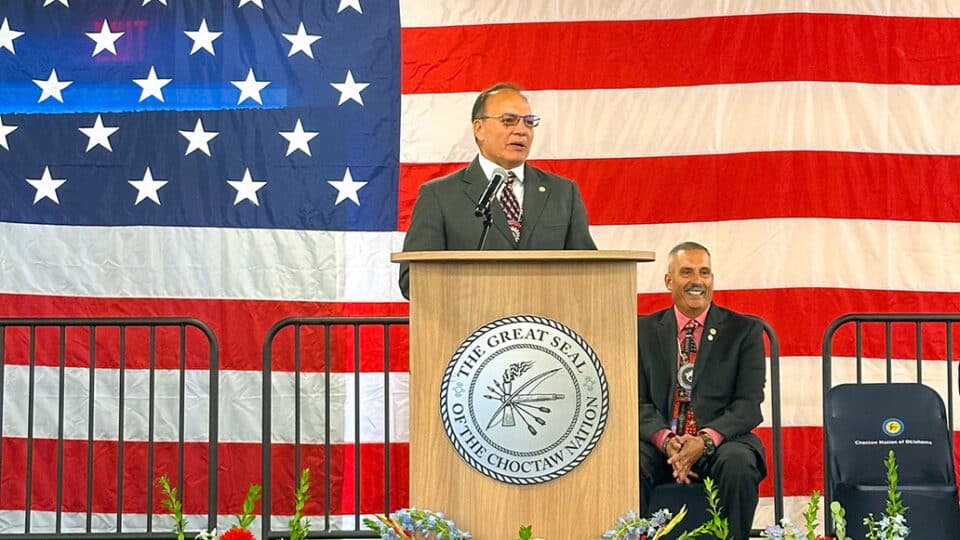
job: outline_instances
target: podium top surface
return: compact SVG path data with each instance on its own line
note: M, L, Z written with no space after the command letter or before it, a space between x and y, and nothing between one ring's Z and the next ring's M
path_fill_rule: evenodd
M595 261L623 261L650 262L655 260L655 252L651 251L619 250L506 250L472 251L438 251L398 252L391 254L391 261L395 263L404 262L456 262L479 261Z

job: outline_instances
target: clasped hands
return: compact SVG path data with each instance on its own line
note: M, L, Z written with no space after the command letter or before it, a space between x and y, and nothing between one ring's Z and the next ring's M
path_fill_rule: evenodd
M699 478L698 474L690 470L703 455L705 450L704 441L697 435L684 434L671 437L665 442L665 452L668 458L667 463L673 468L673 477L678 484L690 484L692 479Z

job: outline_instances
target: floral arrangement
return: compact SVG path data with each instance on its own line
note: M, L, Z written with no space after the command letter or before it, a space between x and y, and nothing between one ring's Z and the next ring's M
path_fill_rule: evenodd
M441 513L412 507L398 510L389 515L379 514L372 518L364 518L364 522L368 528L377 532L383 539L398 540L416 539L418 535L428 539L432 533L437 540L466 540L472 538L471 533L459 530L453 521L448 519Z
M821 537L816 534L815 530L818 525L817 518L819 510L820 497L821 495L819 491L814 491L811 495L807 508L803 515L805 523L804 531L794 525L789 518L782 518L779 525L769 526L761 533L761 537L777 540L829 540L829 537ZM838 509L842 513L842 508L836 501L831 505L831 509ZM837 519L836 513L833 519ZM842 514L840 518L842 521Z
M894 452L891 450L884 461L888 484L886 508L879 520L871 513L862 521L867 527L866 540L905 540L911 531L906 524L905 513L907 509L903 504L898 485L898 468ZM819 525L816 520L819 509L820 492L813 491L807 509L804 514L805 526L803 530L792 524L788 518L783 518L779 525L767 527L761 536L775 540L831 540L829 536L817 536L815 529ZM845 511L839 502L833 501L830 506L830 512L833 519L836 540L853 540L846 533L846 520Z
M614 528L603 533L602 538L611 540L632 539L654 540L660 538L671 531L686 515L686 508L684 505L674 517L668 509L660 509L649 519L638 516L635 512L631 511L619 518Z
M657 540L672 531L685 517L687 512L685 506L673 517L670 511L665 509L658 510L651 518L643 518L632 511L621 517L614 528L603 533L602 538L609 540ZM707 521L690 531L685 531L679 536L679 540L689 540L703 535L710 534L721 540L726 540L729 536L729 521L721 516L722 508L719 503L719 495L717 487L711 478L707 477L703 480L708 502L708 511L710 515Z
M201 531L195 536L195 540L256 540L255 535L248 529L256 518L254 512L257 501L261 500L262 490L261 485L253 484L249 487L242 506L242 513L235 516L238 523L226 531L218 534L216 529L209 531ZM295 493L295 509L294 514L289 523L290 527L289 540L304 540L309 533L309 522L302 513L308 498L310 470L305 468L301 473ZM163 475L157 479L156 485L161 491L161 503L172 516L174 523L173 532L177 534L178 540L184 540L187 523L182 511L182 499L176 488L172 487L167 476Z

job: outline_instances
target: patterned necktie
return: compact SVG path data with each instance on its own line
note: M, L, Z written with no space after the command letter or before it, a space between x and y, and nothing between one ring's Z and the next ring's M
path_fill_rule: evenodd
M673 413L671 421L671 430L678 434L689 434L693 435L698 432L697 425L691 401L690 391L682 387L678 378L675 394ZM694 320L690 320L684 327L684 334L679 346L678 377L683 377L684 366L688 365L688 372L692 377L692 367L695 362L697 349L694 337L694 332L699 324Z
M522 210L513 190L514 181L518 178L513 172L508 172L507 180L500 192L499 199L501 205L507 218L508 224L513 234L514 240L518 244L522 225Z

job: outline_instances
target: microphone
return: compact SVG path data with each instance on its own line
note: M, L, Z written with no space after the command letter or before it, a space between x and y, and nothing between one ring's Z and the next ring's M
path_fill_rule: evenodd
M499 191L504 179L507 175L506 171L500 167L493 169L493 176L481 197L477 203L474 212L476 217L482 216L488 209L493 199Z

